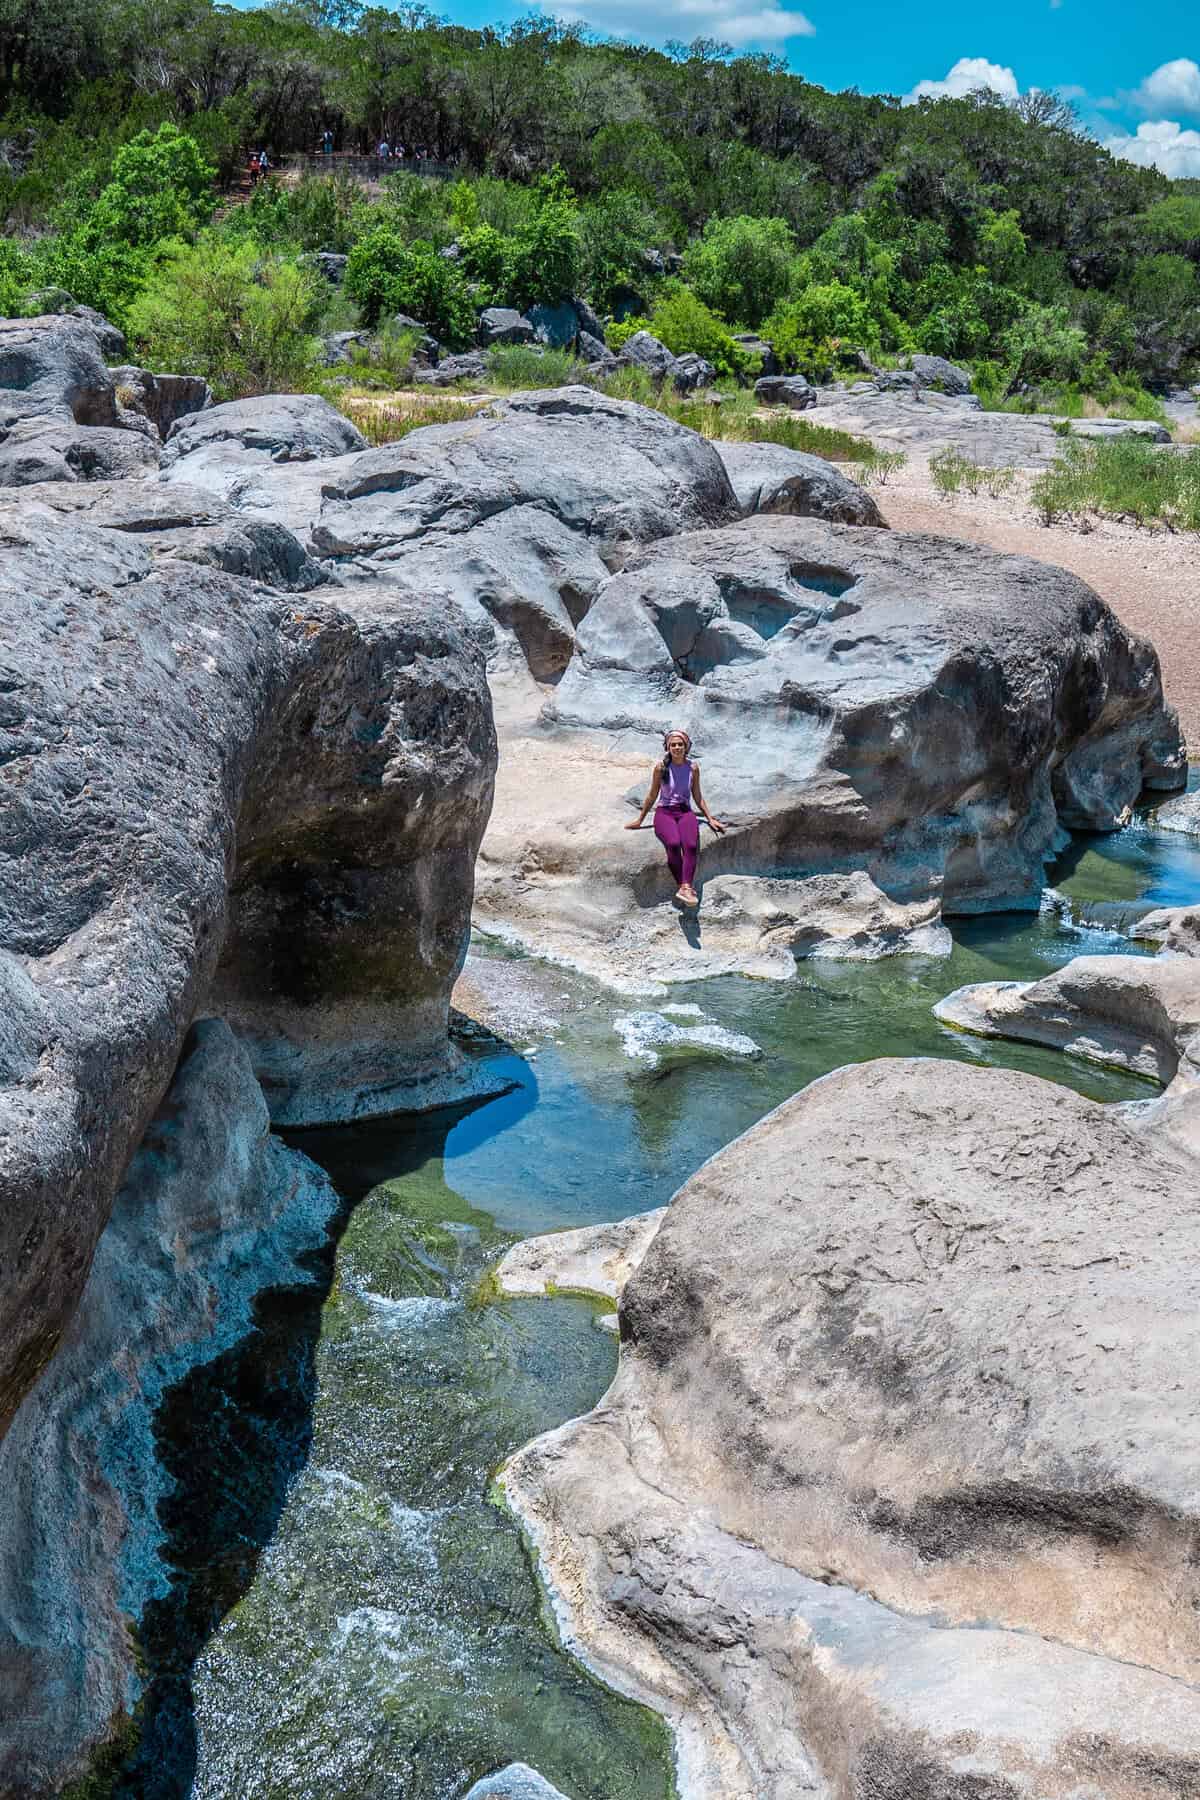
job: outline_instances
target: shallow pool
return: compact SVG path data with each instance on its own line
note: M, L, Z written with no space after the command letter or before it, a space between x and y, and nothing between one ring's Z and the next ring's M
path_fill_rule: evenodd
M475 1778L515 1758L533 1764L574 1800L668 1800L671 1746L658 1720L602 1688L556 1647L530 1562L511 1520L487 1499L491 1471L517 1444L594 1404L614 1372L615 1346L582 1300L495 1301L481 1276L512 1237L622 1216L660 1204L702 1161L805 1082L844 1062L884 1055L938 1055L1023 1068L1109 1101L1150 1095L1147 1085L1049 1051L956 1035L933 1020L932 1003L968 980L1036 977L1081 952L1130 951L1119 931L1139 911L1200 893L1200 845L1138 825L1114 838L1079 840L1050 874L1054 889L1041 913L959 922L950 959L804 964L789 985L730 979L677 990L666 1004L693 1008L758 1042L760 1062L705 1061L651 1068L627 1055L612 1022L631 1005L569 974L538 975L563 1021L539 1041L536 1056L500 1055L517 1085L507 1096L463 1113L304 1135L294 1140L328 1168L347 1204L312 1289L262 1295L256 1333L174 1389L160 1419L160 1448L177 1484L166 1513L172 1595L148 1609L140 1631L151 1679L142 1749L117 1793L213 1800L456 1800Z

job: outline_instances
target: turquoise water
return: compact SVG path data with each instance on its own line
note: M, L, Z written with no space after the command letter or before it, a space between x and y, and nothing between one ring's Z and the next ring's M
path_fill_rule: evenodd
M1037 977L1079 953L1131 949L1113 927L1147 908L1197 894L1200 846L1137 826L1115 838L1080 841L1051 873L1056 899L1041 913L961 921L950 959L805 964L787 985L731 979L678 989L670 999L757 1041L764 1054L755 1064L703 1060L651 1069L625 1056L612 1019L634 1007L576 977L538 968L539 993L561 1017L530 1059L505 1050L494 1058L517 1084L509 1095L465 1112L304 1135L295 1140L328 1168L347 1204L314 1294L265 1294L252 1338L175 1389L161 1422L162 1453L179 1483L166 1517L175 1582L170 1600L148 1609L141 1632L152 1681L142 1753L117 1792L217 1800L457 1799L475 1778L515 1758L534 1764L572 1800L669 1800L670 1744L656 1719L600 1687L556 1647L527 1555L511 1522L487 1497L491 1472L517 1444L595 1403L615 1369L615 1346L583 1301L493 1301L479 1282L500 1249L519 1235L624 1216L662 1203L702 1161L808 1080L844 1062L882 1055L936 1055L1023 1068L1107 1101L1149 1096L1150 1086L1049 1051L964 1037L937 1024L931 1005L964 981Z

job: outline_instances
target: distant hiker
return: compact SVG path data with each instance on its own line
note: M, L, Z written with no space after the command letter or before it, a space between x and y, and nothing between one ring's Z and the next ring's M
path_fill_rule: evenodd
M269 175L271 166L267 151L264 149L259 152L258 159L259 173L261 178L265 178Z
M255 187L260 177L260 166L257 152L251 150L248 157L247 168L247 175L250 187Z
M687 906L699 905L694 883L698 854L699 823L691 804L692 799L709 826L720 835L724 833L724 825L712 817L702 795L699 764L690 760L691 739L685 731L673 728L664 735L664 756L653 768L650 788L636 821L628 822L626 829L639 830L649 810L655 805L654 831L665 849L669 868L678 885L675 898Z
M331 129L327 127L324 131L322 141L322 149L323 155L327 157L332 156L334 147L334 137Z
M389 143L385 138L380 141L377 151L377 155L380 160L387 161L391 155Z

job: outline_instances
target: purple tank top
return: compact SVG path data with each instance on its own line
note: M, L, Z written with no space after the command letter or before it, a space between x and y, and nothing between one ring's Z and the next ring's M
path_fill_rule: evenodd
M657 805L677 810L690 810L690 800L692 776L692 763L686 760L679 766L670 761L663 775Z

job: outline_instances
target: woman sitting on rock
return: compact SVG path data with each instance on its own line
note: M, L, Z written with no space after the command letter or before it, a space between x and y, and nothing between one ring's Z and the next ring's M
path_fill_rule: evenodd
M664 736L664 757L653 769L650 789L637 819L627 824L626 829L639 830L650 807L655 806L654 832L666 849L668 865L678 884L676 899L686 906L699 905L694 884L698 853L699 823L691 804L692 798L711 829L722 835L725 827L711 815L702 795L699 764L690 760L691 739L685 731L671 728Z

